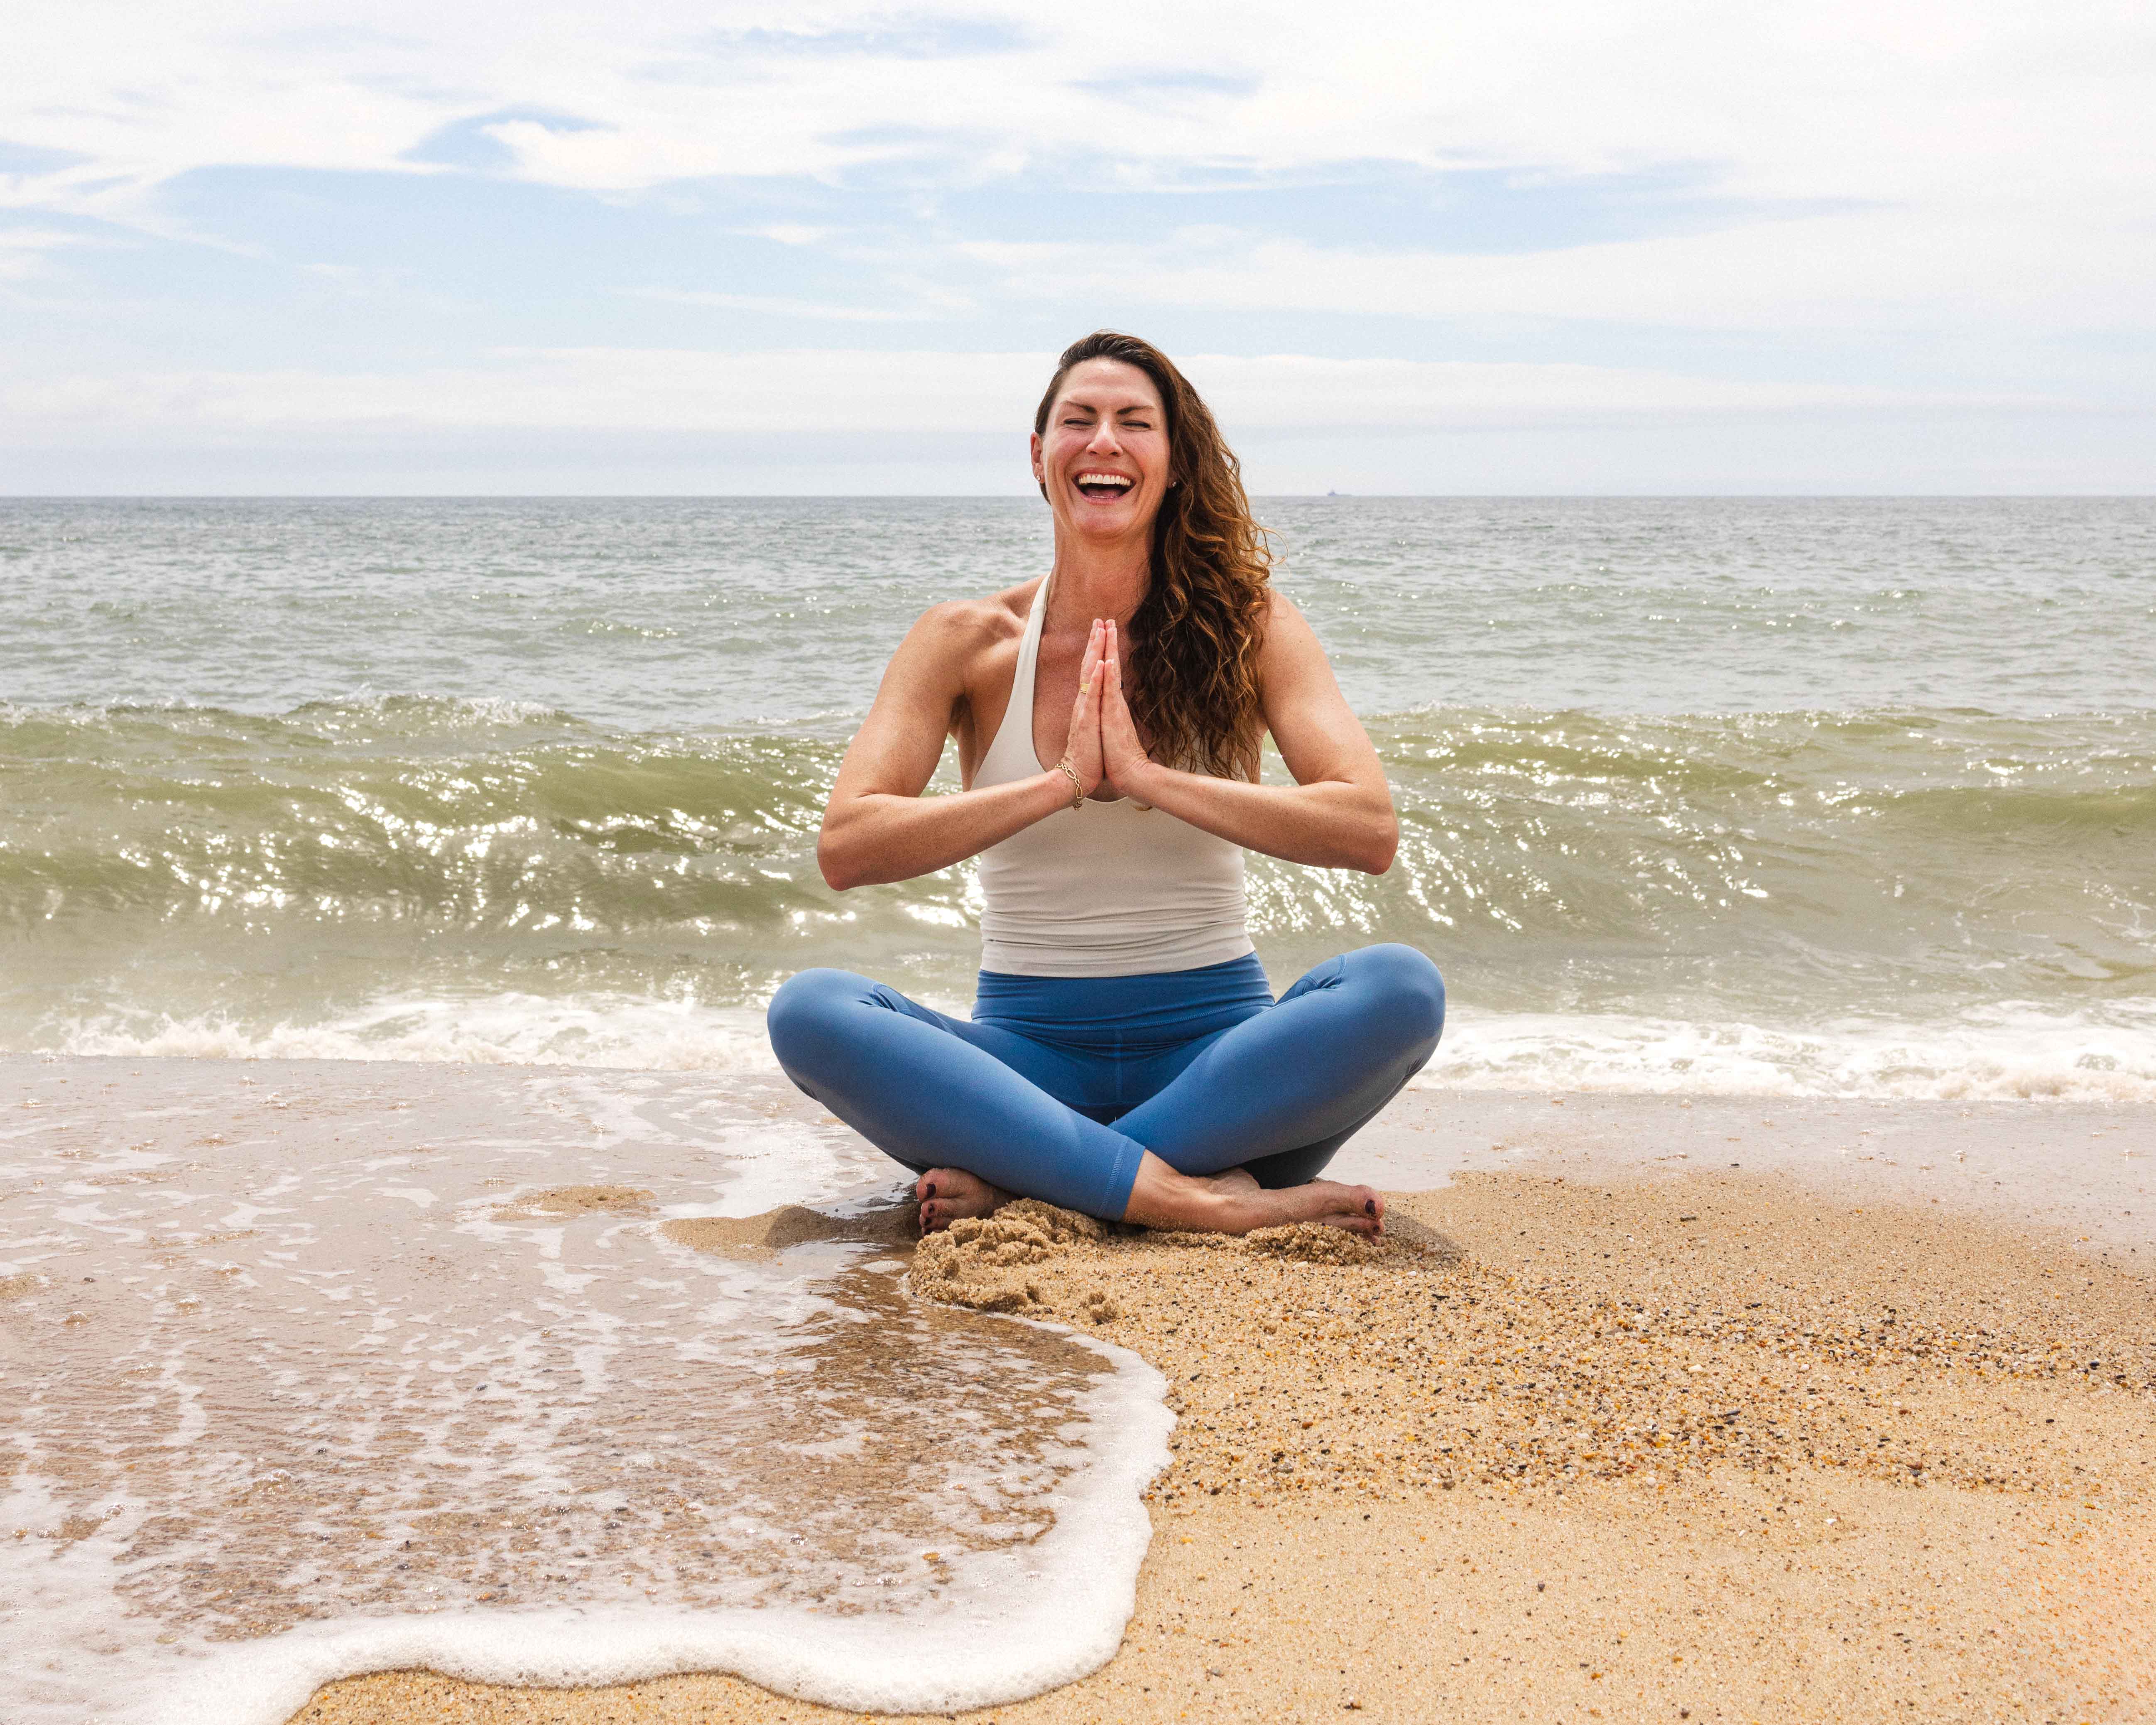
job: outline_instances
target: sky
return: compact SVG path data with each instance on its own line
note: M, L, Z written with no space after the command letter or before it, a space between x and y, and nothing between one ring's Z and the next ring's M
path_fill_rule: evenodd
M1166 348L1211 400L1260 494L2149 493L2156 467L2156 8L2100 0L1572 3L1007 5L375 3L17 0L0 97L0 494L1024 494L1031 408L1060 347L1093 327L1130 329Z

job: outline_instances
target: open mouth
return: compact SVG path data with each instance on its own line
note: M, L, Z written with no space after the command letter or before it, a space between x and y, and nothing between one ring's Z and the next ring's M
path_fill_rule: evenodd
M1075 482L1081 494L1091 499L1111 499L1126 495L1134 485L1135 481L1127 476L1102 470L1089 470L1078 475Z

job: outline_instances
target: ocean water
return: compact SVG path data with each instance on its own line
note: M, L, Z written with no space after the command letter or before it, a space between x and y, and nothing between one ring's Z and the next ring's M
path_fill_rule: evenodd
M330 1676L412 1664L508 1681L586 1682L711 1666L851 1707L941 1708L1002 1701L1081 1674L1113 1653L1147 1534L1139 1491L1167 1454L1158 1375L1096 1339L914 1304L874 1224L894 1170L773 1074L760 1009L781 978L813 963L866 969L954 1009L970 999L979 898L970 870L838 896L814 866L821 801L892 644L925 606L1038 572L1049 551L1043 510L1024 501L0 502L0 1059L12 1081L0 1145L0 1716L30 1725L275 1725ZM2156 1098L2156 502L1406 501L1270 500L1282 585L1311 616L1385 761L1403 817L1399 860L1379 879L1252 861L1254 932L1276 984L1346 945L1406 940L1445 969L1451 1021L1424 1085L1868 1096ZM793 1202L858 1220L764 1253L721 1250L696 1224Z
M13 1063L0 1142L0 1378L8 1394L0 1479L0 1719L31 1725L279 1725L329 1677L419 1665L490 1681L562 1685L717 1668L841 1707L902 1712L993 1704L1082 1674L1115 1651L1150 1529L1138 1491L1167 1457L1159 1376L1131 1354L1044 1327L921 1305L905 1294L882 1158L818 1110L755 1079L326 1065ZM700 1222L792 1204L814 1204L837 1223L783 1251L732 1250L698 1235Z
M779 978L811 963L866 969L950 1008L970 999L978 899L970 870L838 896L822 885L812 855L823 795L892 644L923 607L1037 572L1048 554L1045 509L1027 501L0 501L0 1050L433 1059L768 1071L759 1010ZM1283 587L1311 616L1385 760L1403 814L1400 859L1378 880L1252 860L1255 935L1277 986L1343 945L1401 939L1430 951L1449 978L1452 1023L1424 1084L1933 1096L2156 1096L2156 501L1409 501L1267 500Z

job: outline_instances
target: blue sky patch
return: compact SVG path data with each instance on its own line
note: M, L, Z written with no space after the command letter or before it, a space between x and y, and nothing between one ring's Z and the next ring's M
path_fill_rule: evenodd
M94 158L78 152L46 148L0 140L0 174L41 174L56 172L90 161Z
M459 121L438 129L422 142L403 153L403 159L417 163L461 168L476 172L502 172L515 166L515 152L489 129L516 121L536 124L551 131L567 133L608 129L604 123L538 109L507 108Z

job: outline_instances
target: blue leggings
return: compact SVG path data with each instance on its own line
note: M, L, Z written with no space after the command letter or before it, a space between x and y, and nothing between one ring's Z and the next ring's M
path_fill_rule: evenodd
M1324 962L1275 1001L1255 955L1188 971L1109 978L1050 978L981 972L973 1019L957 1019L921 1006L891 988L850 973L821 968L798 973L778 989L768 1009L768 1034L783 1070L798 1086L900 1163L920 1172L937 1165L963 1168L1000 1188L1112 1220L1124 1214L1142 1154L1149 1150L1185 1174L1209 1174L1243 1167L1268 1188L1306 1183L1430 1058L1443 1028L1444 987L1437 969L1420 952L1399 944L1372 947Z

